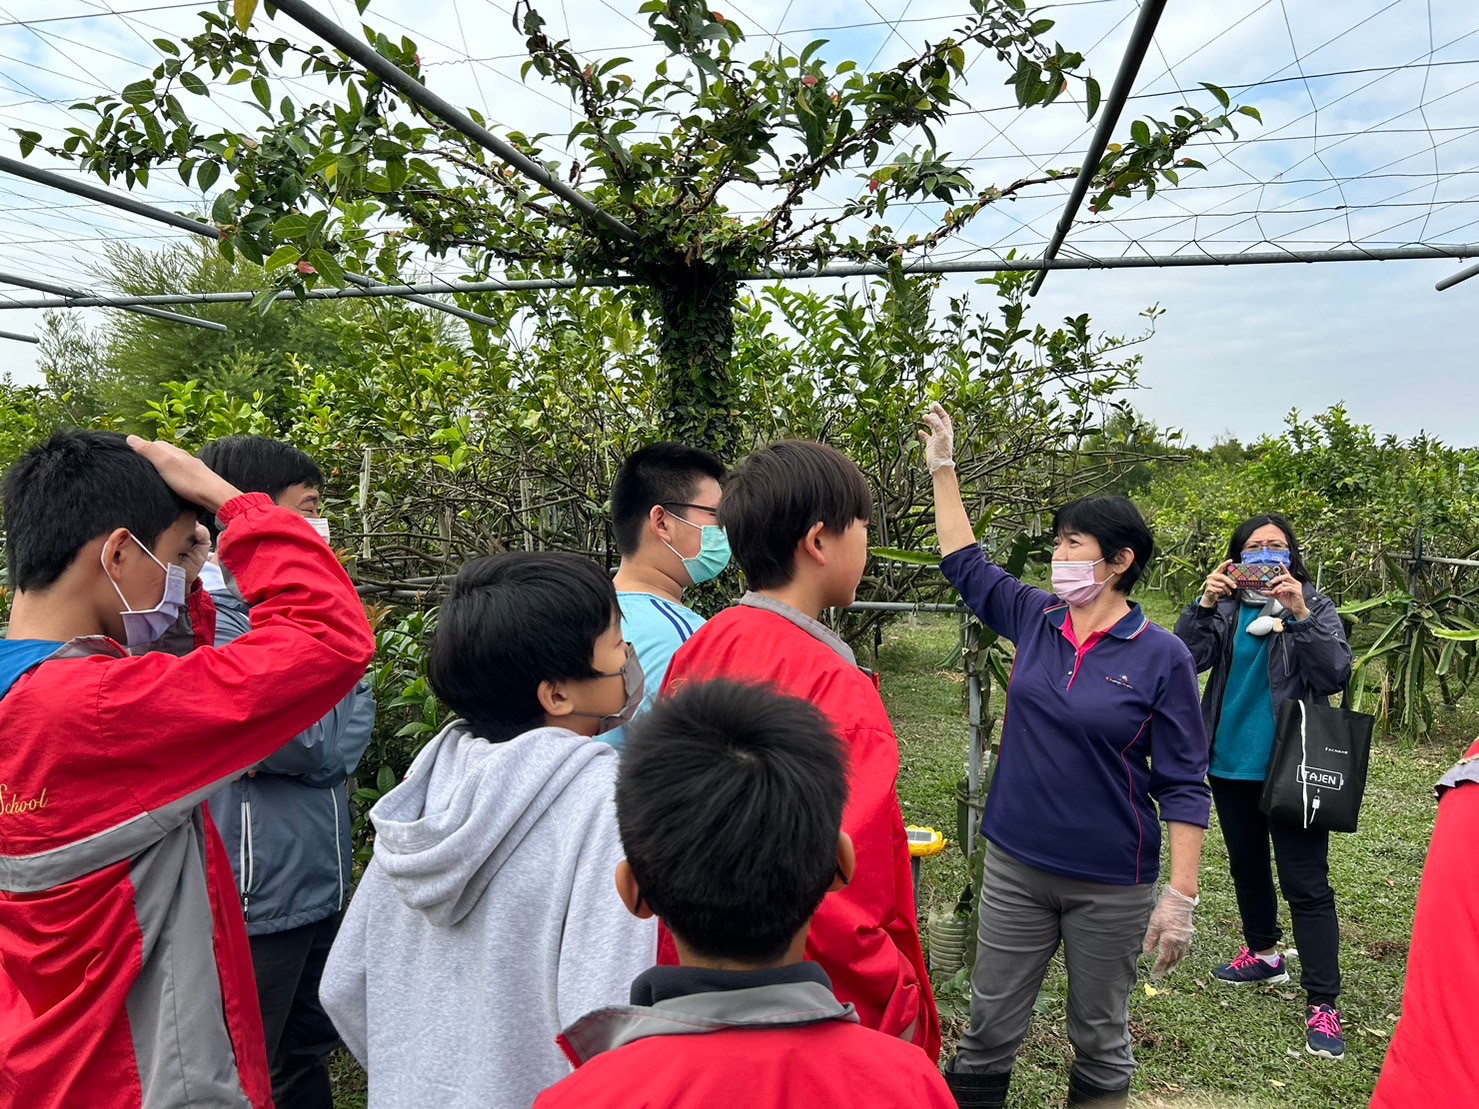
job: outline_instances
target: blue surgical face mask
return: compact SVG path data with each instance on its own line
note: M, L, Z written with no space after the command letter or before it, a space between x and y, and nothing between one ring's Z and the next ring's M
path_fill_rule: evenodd
M1263 565L1274 564L1288 567L1291 563L1291 552L1287 550L1279 550L1263 548L1243 552L1241 562L1246 565Z
M132 610L118 585L109 573L109 580L125 607L120 613L125 633L125 644L131 651L146 648L159 640L176 621L186 602L186 575L184 567L178 564L165 565L135 536L130 536L147 556L165 570L165 584L162 598L155 607L145 610ZM106 557L102 564L107 574Z
M731 559L731 550L725 529L716 525L699 525L671 513L668 518L678 520L701 531L701 545L698 554L693 558L684 557L670 544L665 544L680 558L692 584L697 585L713 580L726 569Z

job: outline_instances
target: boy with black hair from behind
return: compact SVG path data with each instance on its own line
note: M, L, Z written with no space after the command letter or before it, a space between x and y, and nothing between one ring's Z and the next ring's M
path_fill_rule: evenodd
M332 709L366 671L375 645L362 605L338 561L301 516L238 489L179 448L103 432L65 431L27 452L7 473L2 487L10 580L16 591L6 639L0 643L0 1017L0 1104L40 1109L125 1105L145 1109L212 1105L269 1109L272 1099L247 937L226 852L202 800L215 788L271 754ZM218 554L251 608L251 629L225 648L211 646L215 610L194 581L209 549L200 509L225 526ZM192 633L182 658L157 648L181 626Z
M340 1039L317 997L320 977L352 885L351 817L346 786L371 739L377 708L368 679L363 679L328 714L242 776L213 792L209 808L230 854L248 932L264 1028L276 1109L332 1109L333 1097L328 1062ZM235 435L209 442L198 455L212 470L243 491L265 493L277 505L298 513L327 543L329 523L320 512L324 475L311 456L287 443L261 436ZM216 605L216 646L225 646L250 630L250 608L229 585L217 560L204 566L200 580Z
M613 581L594 561L571 554L519 552L475 559L460 570L441 608L427 663L432 690L459 716L417 755L401 784L380 798L369 815L376 831L375 851L352 900L324 971L319 996L346 1044L368 1071L368 1109L526 1109L540 1091L569 1073L554 1037L581 1014L624 997L631 979L656 960L656 927L625 912L610 883L622 855L613 803L619 753L592 738L628 721L644 694L641 668L623 635Z
M941 1048L939 1020L919 939L906 831L896 790L900 756L897 740L873 677L859 667L852 651L821 619L825 610L852 604L869 558L868 530L873 501L866 478L852 461L832 447L815 442L783 441L751 453L728 478L718 518L751 591L709 621L675 654L664 689L675 693L686 682L724 679L763 684L819 707L845 748L849 765L848 796L842 822L856 849L857 874L846 889L826 899L811 926L806 953L828 973L839 998L856 1006L862 1024L915 1043L934 1061ZM664 942L658 962L672 964L677 954Z
M631 1005L595 1011L564 1031L559 1042L578 1070L538 1099L536 1109L611 1109L638 1104L680 1109L748 1104L775 1109L857 1104L905 1109L953 1109L955 1103L934 1063L906 1042L862 1026L852 1005L839 1002L822 967L805 959L808 927L823 899L846 887L855 872L853 843L841 827L848 786L844 750L825 717L809 704L761 687L718 681L687 685L633 725L617 785L617 817L626 858L616 868L617 892L631 914L661 917L677 945L680 966L652 968L631 986Z

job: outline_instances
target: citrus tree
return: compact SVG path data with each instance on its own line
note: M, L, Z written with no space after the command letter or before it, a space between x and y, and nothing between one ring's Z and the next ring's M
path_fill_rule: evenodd
M798 53L752 49L740 24L699 0L648 0L638 9L667 56L645 73L626 57L590 58L549 35L546 20L525 0L515 5L513 21L529 52L523 75L562 89L580 113L558 157L547 136L510 133L505 138L519 152L584 190L599 210L626 225L625 236L573 209L342 53L273 34L273 7L258 11L254 0L200 12L201 33L181 40L155 40L164 57L155 69L117 92L75 105L82 118L61 137L18 131L22 156L39 147L131 188L166 170L214 195L210 216L222 232L221 251L264 265L280 288L343 283L345 269L363 269L395 281L418 254L460 254L475 274L621 276L636 278L657 321L665 425L672 435L727 448L738 394L731 375L738 277L771 266L908 259L941 244L994 204L1078 173L1078 166L1048 167L1015 181L984 183L937 145L935 132L961 104L968 51L995 58L1023 108L1047 105L1076 94L1090 119L1098 112L1101 90L1079 54L1047 39L1054 23L1017 0L970 0L971 13L955 31L888 68L867 71L815 40ZM1135 120L1094 170L1094 208L1103 212L1119 197L1152 192L1199 164L1181 154L1195 136L1232 129L1232 106L1225 92L1209 84L1206 109L1180 106L1165 120ZM262 123L253 130L209 124L203 100L222 84L246 84L262 110ZM938 228L901 238L888 221L893 203L927 199L951 204ZM423 79L417 43L364 27L365 40L405 74ZM808 210L807 202L834 180L851 196L840 207ZM736 198L760 196L760 215L739 215ZM918 139L887 162L887 150Z

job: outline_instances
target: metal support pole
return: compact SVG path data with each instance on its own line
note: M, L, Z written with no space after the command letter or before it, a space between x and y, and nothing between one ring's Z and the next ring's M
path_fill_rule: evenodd
M122 310L171 322L179 323L219 332L228 332L227 326L216 322L158 309L139 306L123 306ZM8 284L70 298L88 295L85 291L6 272L0 270L0 283Z
M409 295L403 298L410 302L489 327L498 328L501 324L489 317L481 315L455 305L435 300L428 296L418 295ZM380 284L362 275L345 271L345 277L348 282L361 288L373 288Z
M602 227L630 241L639 239L637 233L619 220L596 206L589 198L557 178L545 168L505 142L368 45L322 14L305 0L282 0L273 6L398 90L410 100L502 159L523 175L567 202Z
M971 616L966 616L966 641L963 655L966 673L969 720L967 779L967 825L964 848L967 859L971 858L975 848L979 822L978 814L981 804L981 782L985 751L984 738L988 730L981 675L981 624Z
M7 157L0 155L0 170L81 197L217 241L222 237L220 231L210 224L147 204L130 196L84 182ZM498 327L497 321L462 308L431 299L424 295L402 294L415 303L487 326ZM346 271L345 280L364 289L379 289L382 284L362 275ZM255 293L246 293L221 302L250 301ZM196 321L200 326L226 331L225 326ZM286 290L274 299L280 300L295 297L294 293ZM97 306L135 308L137 304L97 305ZM175 322L182 322L190 317L177 317ZM431 292L449 290L432 287ZM209 303L218 301L196 301L192 303ZM13 284L27 284L20 280Z
M0 331L0 339L33 344L39 344L40 340L38 337L16 333Z
M1072 227L1074 218L1092 183L1152 39L1166 0L1142 0L1139 13L1091 142L1072 190L1043 257L1046 262L1054 259ZM1040 271L1030 287L1030 295L1036 295L1045 281L1046 269Z
M1479 275L1479 262L1447 276L1437 282L1435 286L1437 291L1444 291L1468 279Z
M1394 248L1259 252L1107 258L1075 258L974 261L919 262L903 266L905 275L1010 272L1047 270L1100 270L1381 261L1456 259L1479 257L1479 244L1450 244ZM450 284L463 294L535 291L589 287L619 287L643 284L638 278L620 275L529 279L494 279L450 283L446 281L383 285L368 288L312 289L303 294L310 300L448 293ZM251 301L255 291L218 293L180 293L139 296L84 297L73 300L43 299L0 301L0 308L121 307L127 305L179 305ZM865 276L886 276L890 271L886 265L845 263L821 268L780 268L739 275L735 279L747 282L829 279ZM277 299L294 298L297 294L286 290L277 294Z
M130 196L81 181L5 156L0 156L0 170L13 175L149 219L216 240L222 238L219 230L201 221L149 205Z

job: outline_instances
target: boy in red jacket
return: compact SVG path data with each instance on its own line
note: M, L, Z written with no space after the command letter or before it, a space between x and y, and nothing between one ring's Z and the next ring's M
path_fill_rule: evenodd
M906 833L896 792L899 746L877 689L845 643L818 619L825 609L851 604L866 566L872 498L863 473L839 451L818 443L785 441L751 454L727 483L718 518L752 590L694 634L672 661L665 688L676 691L689 681L724 678L763 683L820 708L845 746L850 767L848 800L842 823L856 850L857 874L847 888L825 901L812 924L805 954L828 974L840 999L855 1006L864 1025L915 1043L934 1061L940 1050L939 1021L918 936ZM665 945L660 962L674 961Z
M374 641L355 591L329 548L301 517L260 494L244 495L179 448L109 433L70 431L31 450L5 475L3 496L10 580L16 590L7 637L0 645L0 944L0 1104L46 1109L123 1105L151 1109L212 1105L269 1109L272 1099L247 938L225 849L201 801L214 787L260 761L327 713L357 682L373 656ZM209 548L195 505L217 515L225 530L218 553L252 608L252 630L224 649L213 648L214 611L194 582ZM158 647L188 615L196 648L178 658Z
M953 1109L954 1101L933 1062L899 1040L861 1026L853 1007L835 998L823 968L805 960L809 919L855 877L853 844L841 827L847 784L844 752L827 720L810 704L760 688L719 681L688 685L633 725L616 785L617 818L626 859L616 867L616 888L628 909L638 917L660 916L676 944L681 965L650 969L633 982L630 1006L597 1010L564 1031L559 1041L578 1070L538 1098L535 1109L615 1109L640 1103L682 1109L744 1104L779 1109L852 1104L909 1109Z
M1469 1026L1474 999L1479 990L1479 883L1474 876L1474 852L1479 843L1479 745L1477 741L1458 764L1440 781L1438 813L1418 898L1400 1019L1371 1103L1372 1109L1417 1109L1428 1106L1472 1105L1479 1087L1479 1058Z

